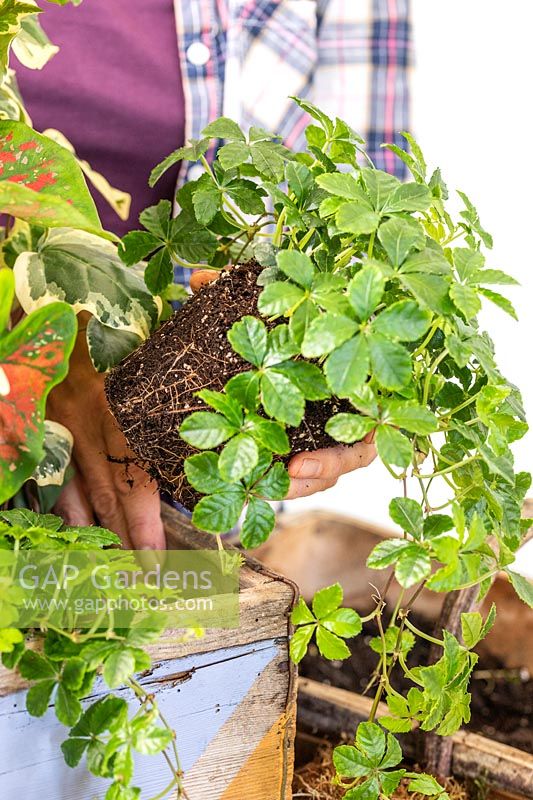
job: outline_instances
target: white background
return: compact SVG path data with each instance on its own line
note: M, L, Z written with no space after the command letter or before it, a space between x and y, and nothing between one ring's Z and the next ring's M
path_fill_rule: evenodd
M513 301L521 321L517 323L487 301L481 321L496 343L497 359L503 374L521 388L531 425L533 420L533 187L533 125L531 84L533 77L532 4L525 0L412 0L416 65L412 80L413 130L431 166L440 166L450 190L458 188L466 192L478 208L482 224L494 236L494 248L487 258L487 266L504 269L520 281L521 287L504 287L504 293ZM344 477L330 491L287 504L289 512L323 507L391 526L387 510L389 499L398 493L396 483L376 461L371 467ZM533 461L530 452L533 433L515 445L516 468L532 471ZM516 566L533 577L533 543L529 543L527 559L523 556Z

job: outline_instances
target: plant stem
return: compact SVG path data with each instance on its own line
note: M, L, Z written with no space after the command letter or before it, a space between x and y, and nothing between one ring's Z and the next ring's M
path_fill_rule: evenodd
M411 623L406 615L404 619L406 627L410 629L413 633L420 637L425 639L430 642L439 646L444 647L444 641L425 633L419 629Z

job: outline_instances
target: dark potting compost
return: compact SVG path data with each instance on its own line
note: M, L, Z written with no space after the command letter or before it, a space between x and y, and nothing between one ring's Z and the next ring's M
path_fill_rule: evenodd
M205 286L168 319L142 346L131 354L106 377L106 394L112 411L140 465L157 481L160 487L190 511L200 496L187 482L183 468L184 460L196 451L180 438L179 428L186 415L208 407L194 394L205 387L220 392L230 377L251 368L234 350L227 339L227 332L235 322L247 314L258 316L257 301L262 288L256 283L262 268L256 261L222 272L217 280ZM324 430L325 423L337 411L354 410L347 401L331 400L308 402L301 426L287 430L293 453L338 445Z
M526 669L509 669L497 658L484 652L474 670L469 690L472 694L471 709L471 721L465 728L490 738L533 754L533 729L530 722L533 717L533 682ZM362 635L348 643L352 655L345 661L327 661L320 656L314 645L300 664L299 671L302 676L358 693L363 693L373 672L377 665L379 656L369 646L370 638L380 635L377 624L373 621L365 623ZM408 666L413 666L428 663L430 644L417 636L415 645L407 657ZM412 684L398 669L392 672L391 683L398 692L407 693ZM413 621L421 628L427 627L427 621L419 620L413 614Z

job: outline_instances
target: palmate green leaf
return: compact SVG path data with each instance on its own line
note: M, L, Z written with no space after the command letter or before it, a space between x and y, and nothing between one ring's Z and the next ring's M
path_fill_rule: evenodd
M310 289L315 273L315 268L310 258L305 254L295 250L282 250L277 255L277 264L280 270L295 283L305 288Z
M439 426L438 419L429 409L414 402L408 401L392 401L386 405L385 413L382 418L383 422L387 422L400 428L404 428L410 432L425 435L436 432Z
M57 694L55 700L55 710L58 720L63 724L70 727L74 725L80 717L82 712L82 707L80 701L73 692L60 683L58 686Z
M412 535L417 539L421 538L423 530L423 515L422 508L418 502L413 499L400 497L392 499L389 505L389 514L393 521L400 526L402 530Z
M381 334L373 333L367 337L371 366L371 373L384 388L391 390L400 390L410 382L412 371L412 365L410 353L401 345L391 341Z
M243 414L242 409L239 403L236 399L225 393L205 389L198 391L196 395L215 410L223 414L230 423L236 427L241 427L243 420Z
M206 126L201 133L202 137L217 138L244 142L246 138L238 124L233 120L227 117L220 117Z
M26 707L29 714L35 717L40 717L45 714L51 702L52 693L56 685L56 679L46 679L38 682L29 689L26 698Z
M309 197L314 188L314 180L312 172L303 164L291 161L286 164L285 173L289 188L295 195L299 204L304 204Z
M406 183L398 186L388 197L382 209L382 213L386 214L402 212L422 212L427 210L431 204L432 198L430 190L424 184L414 183Z
M378 233L378 237L393 266L400 267L408 256L412 249L421 250L425 244L425 234L423 229L419 222L411 218L391 218L380 226Z
M267 448L273 452L280 454L285 454L290 452L290 444L286 433L282 425L272 420L268 420L255 415L248 415L245 426L245 430L263 447Z
M505 571L519 598L531 608L533 608L533 585L531 581L518 573L506 568Z
M245 503L246 493L242 487L235 485L222 491L207 496L201 499L196 505L193 512L192 523L202 530L212 533L224 533L229 531L237 524Z
M289 325L285 324L279 324L267 334L267 354L263 361L263 367L278 365L295 355L299 354L299 349L292 337L290 332Z
M54 303L32 313L8 333L0 338L0 429L2 433L2 445L0 449L0 504L14 496L24 481L29 478L44 456L44 408L49 391L65 377L68 367L68 361L76 335L76 319L73 311L66 303Z
M450 288L450 296L457 307L465 316L468 321L477 314L481 308L481 302L477 290L470 286L454 282Z
M312 609L315 616L319 620L327 615L339 607L343 600L343 590L341 585L337 582L316 592L313 598L312 605Z
M263 500L256 497L251 497L247 509L245 519L243 523L240 536L241 544L248 549L257 547L266 540L274 528L275 522L275 512L268 503Z
M399 431L387 425L381 425L377 428L376 437L376 445L378 453L381 459L388 464L395 465L400 467L407 468L411 462L413 455L413 450L411 441Z
M410 544L408 540L397 538L390 538L383 541L374 547L367 560L367 566L372 569L384 569L397 561L401 554Z
M428 551L420 545L412 543L402 551L395 568L395 577L403 588L409 588L427 577L431 571L431 560Z
M300 597L297 604L291 613L291 621L294 626L315 622L315 618L308 607L304 599Z
M478 293L485 297L504 311L516 320L518 320L518 315L513 305L510 300L502 295L486 288L478 288Z
M257 367L262 366L267 350L267 331L264 323L254 317L248 315L244 317L232 326L227 335L229 341L235 351L243 358Z
M359 390L366 381L369 371L369 351L366 337L358 334L333 351L328 357L324 366L324 372L332 392L339 397L348 397Z
M401 300L391 305L379 314L372 323L372 330L398 340L410 342L415 341L424 335L428 329L431 322L432 316L430 312L419 307L417 303L411 300Z
M250 150L252 162L260 174L267 180L277 183L283 179L285 164L289 151L284 148L279 144L268 141L258 141L250 143Z
M329 390L328 385L320 368L316 365L302 360L296 361L288 361L278 366L275 370L280 372L290 379L293 384L301 391L307 400L316 401L325 399L329 397L331 393Z
M248 371L234 376L226 383L225 390L230 397L235 399L242 407L249 411L253 411L257 410L259 403L260 375L258 372Z
M498 269L480 269L472 276L478 284L486 284L515 285L519 285L518 281L510 275Z
M61 748L66 764L72 768L78 765L89 744L90 740L86 738L70 737L61 744Z
M330 660L342 660L350 657L350 650L344 641L339 637L321 625L319 625L316 632L316 641L320 654L324 657Z
M154 755L162 751L171 744L173 737L173 731L168 729L154 725L148 728L142 727L134 730L132 738L132 744L135 750L143 755Z
M337 441L348 444L361 441L376 425L376 421L371 418L357 414L343 413L339 413L330 418L326 424L325 430L331 437Z
M102 228L94 202L87 188L83 174L75 158L68 150L52 141L49 137L37 133L23 122L0 121L0 153L2 157L3 168L0 178L0 211L33 224L48 227L61 227L72 226L107 238L116 239L114 235L105 233Z
M207 180L204 182L200 179L198 187L192 194L192 198L195 216L197 221L202 225L207 225L211 222L222 207L222 194L218 187L211 181L210 177L206 175Z
M354 177L349 174L335 172L333 173L327 173L317 176L316 183L323 189L332 195L349 200L354 200L372 211L372 205L368 196Z
M263 290L258 299L258 309L260 313L266 316L287 315L296 305L302 301L305 295L303 289L290 282L282 282L276 281L267 285Z
M177 149L170 154L152 170L149 180L150 187L153 187L164 173L175 164L182 160L196 161L207 152L210 142L210 138L206 137L200 140L191 139L187 145Z
M451 268L450 264L442 252L432 248L426 247L425 249L411 254L401 265L400 270L403 274L414 273L430 273L440 275L451 275Z
M227 482L222 479L218 467L218 454L211 452L204 452L188 457L184 463L184 468L185 474L190 485L198 491L204 494L210 494L221 491L229 487Z
M407 291L410 292L420 305L433 311L439 314L448 313L453 309L448 297L449 289L449 283L443 276L434 274L414 273L407 274L402 272L399 276L402 284Z
M356 733L356 746L360 751L369 761L372 767L378 767L385 753L386 745L386 736L382 729L376 723L370 722L363 722L358 725Z
M217 153L217 157L224 169L229 170L246 162L250 156L250 147L243 141L233 141L227 143L220 148Z
M283 500L288 492L290 484L290 479L287 471L283 464L278 462L271 467L267 474L255 483L253 490L254 494L271 501L279 500Z
M237 429L221 414L209 412L195 412L187 417L180 427L180 436L189 444L200 449L209 449L217 446L221 444L237 432Z
M230 439L221 452L218 461L218 467L222 479L228 482L237 482L252 471L257 464L259 455L258 447L252 436L240 433Z
M274 369L268 369L261 378L261 402L266 413L271 417L290 426L297 427L301 423L305 410L305 399L303 394L292 381L283 374Z
M371 200L373 206L377 211L381 211L391 193L395 191L401 184L398 178L384 171L366 167L361 170L361 174Z
M321 617L320 622L323 627L327 630L342 638L351 638L356 636L362 631L362 622L358 613L352 609L348 608L338 608Z
M264 214L265 210L265 205L262 198L265 194L264 190L257 186L254 182L243 179L237 179L224 187L225 192L237 205L244 213L256 215Z
M312 321L307 329L302 342L301 349L302 355L306 358L317 358L323 355L327 355L353 336L357 332L358 326L355 321L341 314L327 312L318 316Z
M353 234L357 236L365 234L370 234L377 230L380 219L379 215L365 204L358 202L347 202L341 205L336 215L336 225L340 231Z
M350 778L365 777L372 769L369 759L352 745L339 745L334 750L333 755L333 759L336 771L339 776Z
M103 676L106 683L111 689L117 688L125 683L128 678L135 672L135 658L131 649L125 648L121 648L113 651L106 659L103 670Z
M361 271L357 273L348 285L348 296L350 303L357 315L358 319L364 322L371 316L380 302L384 291L385 281L383 274L377 265L372 264L364 267Z
M460 280L466 283L470 283L484 266L485 258L481 252L467 248L454 248L453 253L454 263Z
M289 649L291 660L296 664L300 663L306 653L309 644L316 626L314 625L304 625L296 630L291 638Z
M434 796L440 795L445 792L444 788L434 777L424 773L407 773L412 778L409 783L409 791L413 793L417 792L431 797Z

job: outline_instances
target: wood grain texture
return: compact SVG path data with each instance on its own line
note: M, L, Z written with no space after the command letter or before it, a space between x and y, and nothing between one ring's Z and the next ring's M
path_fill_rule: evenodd
M482 778L492 788L509 796L529 799L533 797L533 756L525 752L472 733L461 731L453 735L452 774L459 778ZM332 687L309 679L299 679L298 706L298 727L305 731L340 738L344 734L353 735L358 723L368 719L372 703L371 699L336 687ZM420 752L420 736L415 733L399 735L404 754L416 759ZM388 713L387 706L380 704L377 716Z

